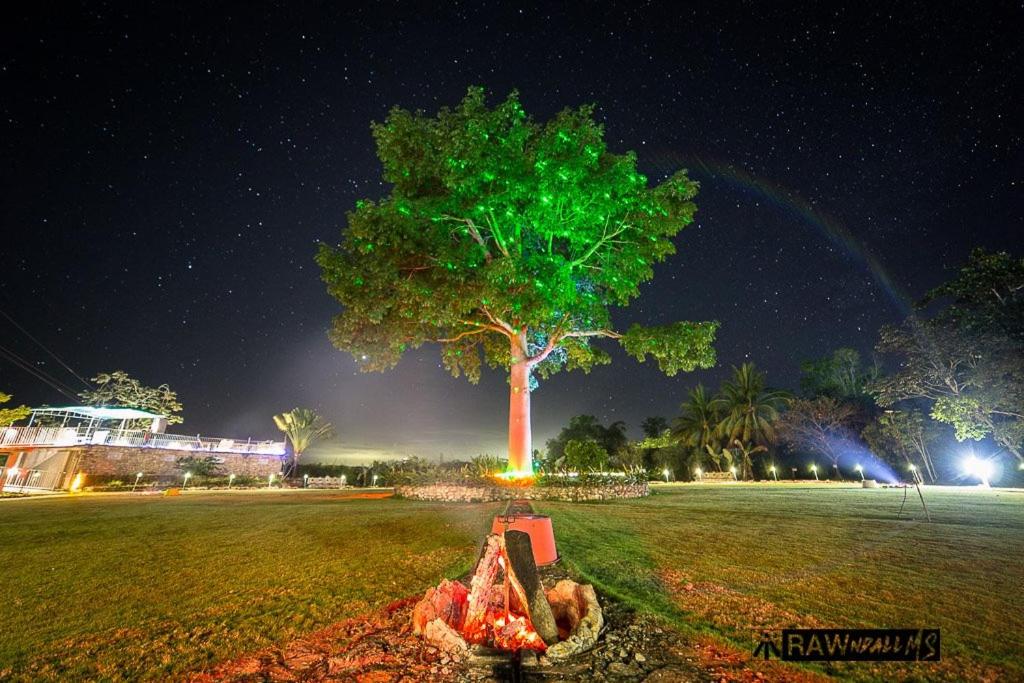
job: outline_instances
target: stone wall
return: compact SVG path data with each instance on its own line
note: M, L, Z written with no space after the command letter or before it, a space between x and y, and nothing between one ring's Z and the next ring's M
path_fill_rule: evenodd
M86 474L87 480L92 477L100 478L121 477L133 479L137 472L143 472L147 478L179 477L183 474L176 464L178 459L189 456L200 458L213 455L220 463L218 468L223 475L234 474L239 477L254 477L265 478L272 474L280 474L282 467L282 456L225 452L187 451L171 449L116 447L112 446L88 446L74 450L73 456L79 456L75 469Z
M395 487L395 496L409 499L454 502L486 502L516 499L576 501L595 501L625 498L637 498L649 495L649 485L645 482L640 484L610 484L586 486L538 486L528 487L471 485L442 483L421 485L400 485Z

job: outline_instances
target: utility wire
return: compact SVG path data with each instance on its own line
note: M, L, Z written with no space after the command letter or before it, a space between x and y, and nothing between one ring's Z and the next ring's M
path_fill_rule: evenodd
M32 335L23 327L14 320L9 314L0 309L0 314L26 336L41 348L61 365L65 369L78 380L88 389L93 389L92 385L84 379L77 373L55 353Z
M16 352L6 347L0 346L0 351L4 352L9 357L13 357L20 365L30 367L38 375L44 375L51 385L55 384L61 387L66 391L73 392L72 387L62 381L34 362L20 355Z
M33 365L5 347L0 346L0 358L4 358L16 366L73 400L77 401L79 399L70 388L38 368Z

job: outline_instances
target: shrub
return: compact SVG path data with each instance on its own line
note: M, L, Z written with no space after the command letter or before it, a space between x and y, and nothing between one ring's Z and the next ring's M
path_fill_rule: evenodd
M583 472L589 470L602 470L606 468L608 460L608 452L599 444L591 439L580 440L572 439L565 445L565 465L568 469Z

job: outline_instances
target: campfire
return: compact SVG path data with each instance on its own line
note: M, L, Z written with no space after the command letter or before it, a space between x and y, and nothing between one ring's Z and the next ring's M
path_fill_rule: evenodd
M549 590L545 590L535 561L530 535L521 531L509 530L502 534L490 534L485 540L468 589L463 583L444 580L438 587L429 589L413 611L413 631L443 651L511 652L532 651L552 659L559 659L592 648L603 625L603 617L593 587L566 580L560 581Z

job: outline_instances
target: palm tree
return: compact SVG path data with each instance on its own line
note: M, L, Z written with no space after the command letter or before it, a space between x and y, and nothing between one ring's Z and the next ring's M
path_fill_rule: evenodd
M295 408L288 412L273 416L276 426L284 433L292 448L292 460L285 474L286 478L295 475L301 454L313 443L333 434L333 429L330 423L325 422L315 411L307 408Z
M776 438L774 424L785 405L787 393L766 388L764 374L758 371L752 363L745 363L738 369L734 367L732 380L723 383L719 396L712 401L712 405L723 416L718 424L718 433L729 445L738 440L745 444L768 447L774 444Z
M715 454L713 446L717 445L718 439L717 427L720 417L713 400L699 383L688 395L688 400L680 405L681 414L672 422L671 434L685 447L690 448L694 455L694 465L699 466L701 456L705 450ZM716 456L713 461L720 470L722 468Z
M753 479L752 462L751 455L763 452L767 452L768 449L762 445L753 446L750 442L745 444L737 439L733 441L733 445L737 448L740 454L742 477L744 480Z

